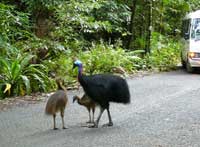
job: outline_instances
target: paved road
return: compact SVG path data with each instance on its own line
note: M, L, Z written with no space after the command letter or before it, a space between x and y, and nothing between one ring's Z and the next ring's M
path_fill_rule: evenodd
M157 74L129 79L128 82L130 87L132 103L128 105L124 105L112 103L111 106L111 114L113 118L114 126L109 128L102 128L102 124L107 123L107 113L103 114L103 118L101 119L99 128L93 129L85 127L81 127L88 119L87 110L77 104L72 104L72 96L78 93L75 91L69 92L70 103L66 109L65 117L65 121L69 129L64 130L60 129L55 131L51 129L52 127L52 118L44 115L44 109L46 101L41 103L22 107L16 107L6 111L7 112L0 112L0 147L112 147L180 147L200 147L200 74L189 74L181 70L172 72ZM61 122L60 117L57 117L58 123L58 127L61 127ZM81 95L82 91L77 94Z

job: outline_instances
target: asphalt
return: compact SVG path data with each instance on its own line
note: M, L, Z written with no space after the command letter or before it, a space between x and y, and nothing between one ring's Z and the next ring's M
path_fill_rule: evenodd
M107 113L104 113L100 122L99 128L90 128L86 127L85 123L88 119L88 115L87 110L83 107L72 103L72 99L73 95L77 94L80 96L84 93L81 91L68 91L69 103L65 111L65 123L68 129L61 129L61 119L59 115L57 117L57 124L58 130L52 130L53 121L52 117L47 116L44 114L44 110L47 99L46 97L43 101L36 104L30 104L23 106L17 106L7 110L0 112L0 147L113 147L195 147L200 147L200 77L199 73L190 74L182 70L178 70L172 72L153 74L146 76L135 77L127 79L131 93L131 104L126 105L113 103L112 102L110 110L114 125L113 127L102 127L102 125L108 122ZM95 115L96 117L99 111L98 107Z

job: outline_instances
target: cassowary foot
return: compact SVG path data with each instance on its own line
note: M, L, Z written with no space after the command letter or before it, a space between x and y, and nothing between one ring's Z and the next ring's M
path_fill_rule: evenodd
M88 128L98 128L98 127L97 123L93 123L93 124L88 126Z
M113 126L113 122L109 122L109 123L103 125L103 127L109 127Z
M68 129L68 127L63 127L63 129Z
M53 128L53 130L58 130L58 128Z
M88 124L86 123L82 124L81 123L81 127L88 127Z

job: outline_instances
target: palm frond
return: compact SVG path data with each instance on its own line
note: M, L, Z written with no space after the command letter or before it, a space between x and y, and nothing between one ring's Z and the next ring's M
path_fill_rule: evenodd
M46 85L44 80L36 74L33 74L33 76L35 79L36 81L37 79L39 86L38 84L39 88L42 88L45 92L46 90Z
M11 66L11 71L12 79L10 80L17 81L19 79L21 71L21 66L18 61L14 61Z
M29 65L30 60L35 56L33 55L29 55L25 56L23 59L22 57L21 64L22 70L25 66Z
M30 94L31 90L30 81L28 77L24 75L19 76L22 78L24 84L26 89L26 93L29 94Z

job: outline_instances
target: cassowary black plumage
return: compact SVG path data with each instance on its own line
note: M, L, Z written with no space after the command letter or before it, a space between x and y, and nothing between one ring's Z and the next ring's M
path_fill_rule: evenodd
M110 113L109 108L109 102L114 102L128 104L126 103L130 103L130 94L128 85L126 81L126 80L121 77L115 75L107 74L99 74L88 76L82 74L83 67L81 61L77 60L74 63L74 67L78 67L78 80L87 95L96 103L100 105L100 113L96 121L92 127L98 127L99 121L101 117L101 116L105 109L107 110L109 122L106 126L112 126L113 124Z

